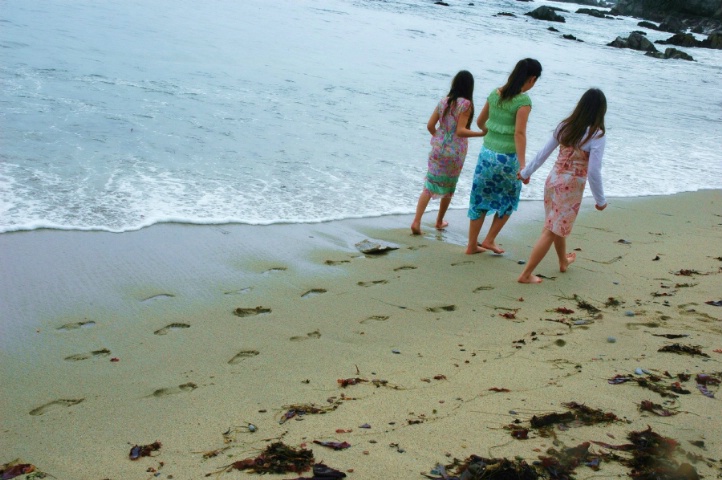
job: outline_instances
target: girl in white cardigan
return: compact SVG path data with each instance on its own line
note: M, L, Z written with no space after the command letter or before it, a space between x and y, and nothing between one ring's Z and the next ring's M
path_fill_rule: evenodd
M538 154L519 174L519 178L527 185L531 175L539 168L556 148L560 146L558 158L546 181L544 190L545 224L541 235L533 248L530 258L518 279L519 283L541 283L542 279L532 273L545 256L553 243L559 259L560 272L565 272L570 264L576 260L576 253L566 253L566 237L570 234L581 204L583 194L588 177L597 210L604 210L607 205L603 190L601 174L601 165L606 140L604 121L607 105L605 96L601 90L592 87L584 93L571 115L558 125L552 137Z

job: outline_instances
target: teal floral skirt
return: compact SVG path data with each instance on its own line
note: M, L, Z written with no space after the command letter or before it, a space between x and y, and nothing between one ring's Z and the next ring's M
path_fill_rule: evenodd
M503 217L517 210L521 191L522 182L516 178L519 170L519 164L516 153L509 154L497 153L482 146L474 174L469 207L468 216L472 221L497 212L499 217Z

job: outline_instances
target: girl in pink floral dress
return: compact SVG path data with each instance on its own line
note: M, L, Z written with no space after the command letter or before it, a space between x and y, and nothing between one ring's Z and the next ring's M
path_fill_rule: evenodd
M431 198L440 198L440 206L436 222L436 229L444 229L448 224L444 217L454 193L458 179L464 164L468 146L468 137L480 137L485 135L485 131L476 132L469 129L474 113L473 99L474 79L470 72L463 70L454 76L449 94L438 103L427 124L427 129L432 134L431 144L432 148L428 160L428 169L423 190L418 200L415 217L411 225L412 234L421 235L421 219Z
M576 260L576 253L566 253L566 237L570 234L581 204L583 194L588 177L597 210L604 210L607 205L603 190L601 175L601 165L606 141L604 119L607 106L605 96L601 90L593 88L585 92L571 115L558 125L552 137L532 161L518 174L523 183L528 183L530 175L539 168L556 148L560 146L558 158L546 181L544 191L545 225L541 236L533 248L530 258L517 281L521 283L541 283L542 279L532 273L553 244L559 259L560 271L565 272L570 264Z

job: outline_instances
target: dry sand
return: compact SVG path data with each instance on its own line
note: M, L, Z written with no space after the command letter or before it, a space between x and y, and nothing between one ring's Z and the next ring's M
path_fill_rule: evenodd
M451 210L447 232L433 231L434 212L424 217L424 236L409 235L410 215L309 225L217 226L160 225L130 233L35 231L0 235L1 391L0 465L18 458L59 479L198 479L236 461L253 456L275 440L312 449L316 459L355 478L413 479L441 464L474 455L535 460L547 450L591 441L624 444L628 433L648 428L679 441L682 449L705 458L692 465L707 478L719 477L722 464L722 428L719 385L708 385L715 398L709 398L696 389L695 374L722 374L722 308L704 302L722 300L722 191L706 191L670 196L611 200L609 209L597 213L586 200L567 247L577 250L577 261L566 274L559 274L553 250L536 270L548 278L540 285L522 285L515 282L543 224L543 206L538 202L524 202L499 239L507 254L463 255L467 224L464 210ZM561 404L572 401L615 414L622 420L611 424L554 429L556 441L531 428L527 441L513 438L506 427L516 421L527 428L532 416L569 411ZM692 393L667 398L631 382L611 386L608 378L635 373L636 368L661 376L659 386L670 386L680 372L692 375L680 385ZM603 462L599 473L580 465L575 478L627 476L629 470L615 462ZM337 405L334 411L279 421L292 404ZM353 245L366 238L394 244L400 248L379 256L364 256ZM157 456L132 461L127 458L132 445L161 442ZM679 412L667 418L638 410L645 399ZM706 356L659 352L659 348L676 343L698 347ZM352 447L335 452L312 441L347 441ZM219 478L244 478L257 476L234 470ZM337 379L369 380L342 389ZM220 455L204 460L203 453L227 447ZM580 300L600 310L596 314L580 308ZM234 315L236 308L251 309L247 316ZM296 473L269 477L296 478ZM593 444L594 452L610 451ZM668 340L668 334L688 335ZM555 312L560 306L574 313Z

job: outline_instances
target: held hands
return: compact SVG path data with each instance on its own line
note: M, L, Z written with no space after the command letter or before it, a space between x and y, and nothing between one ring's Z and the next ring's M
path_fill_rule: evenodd
M530 177L525 179L521 176L521 171L520 171L518 172L517 173L517 179L522 181L524 185L528 185L530 181Z
M608 204L606 202L603 206L595 205L596 210L601 211L602 211L606 208Z

